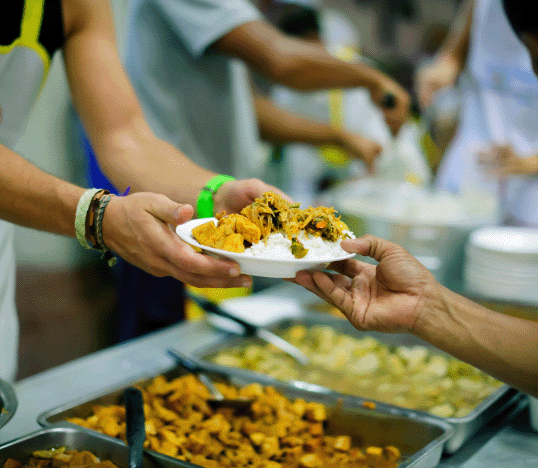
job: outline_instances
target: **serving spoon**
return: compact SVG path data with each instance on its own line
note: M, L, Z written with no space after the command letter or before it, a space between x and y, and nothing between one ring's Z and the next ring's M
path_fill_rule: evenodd
M145 428L145 421L143 405L143 399L141 391L133 387L128 387L124 392L124 397L126 412L126 436L129 449L129 468L143 468L143 445L146 437Z
M187 298L191 300L205 311L233 321L237 323L243 327L245 336L255 336L262 340L275 346L298 361L301 365L306 365L310 363L310 358L298 348L274 333L261 326L256 325L234 315L226 311L219 305L214 302L209 300L190 291L186 291Z
M202 368L196 363L180 352L171 348L166 351L175 361L179 365L190 372L195 374L198 378L207 388L212 396L211 398L207 399L207 403L214 408L221 407L237 408L238 409L249 408L253 401L253 399L243 397L231 398L225 398L210 378L204 373Z

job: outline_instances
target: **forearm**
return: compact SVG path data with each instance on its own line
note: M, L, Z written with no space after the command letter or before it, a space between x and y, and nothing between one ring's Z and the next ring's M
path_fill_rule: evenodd
M274 105L271 100L258 95L255 98L255 106L261 137L265 140L275 144L293 142L299 142L318 146L323 145L338 145L342 144L342 139L341 132L327 123L315 121L305 118L297 114L289 112Z
M188 203L196 207L196 201L199 193L208 180L216 174L195 164L173 146L155 137L144 120L135 118L122 129L109 132L103 132L96 134L92 140L96 154L101 166L114 185L123 191L129 185L133 192L149 192L160 193L179 203Z
M0 185L1 189L0 202L0 217L13 223L32 228L63 235L74 237L75 233L74 223L77 204L84 190L74 185L64 181L42 171L14 152L4 146L0 145Z
M111 11L107 2L80 1L69 4L73 15L78 18L74 28L66 34L64 50L66 69L74 104L81 118L100 164L106 174L117 187L123 190L129 185L133 191L149 191L164 194L176 202L194 204L199 192L213 173L205 170L188 160L185 155L167 143L156 138L146 122L135 93L121 65L115 43Z
M489 310L439 285L437 297L429 303L417 323L413 332L418 336L439 348L507 383L524 392L538 396L538 367L536 361L538 354L538 322L530 321L506 315Z
M289 87L300 90L308 90L338 88L345 88L364 87L373 92L383 86L383 83L393 81L387 75L362 63L354 62L347 62L337 59L326 52L318 53L314 50L308 50L303 53L295 53L289 56L289 65L285 67L281 73L273 78L278 82Z
M213 46L221 52L241 58L252 68L273 81L295 89L305 90L354 87L366 87L371 90L378 89L387 80L392 81L388 76L361 63L349 63L332 56L323 46L292 38L281 33L273 27L262 21L256 21L236 27L216 42Z

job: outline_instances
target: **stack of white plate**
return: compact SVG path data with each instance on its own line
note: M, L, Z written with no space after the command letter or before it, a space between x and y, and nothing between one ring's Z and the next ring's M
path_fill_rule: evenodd
M502 227L487 227L471 232L465 251L466 255L464 273L466 289L483 297L487 298L538 304L538 229L528 228Z

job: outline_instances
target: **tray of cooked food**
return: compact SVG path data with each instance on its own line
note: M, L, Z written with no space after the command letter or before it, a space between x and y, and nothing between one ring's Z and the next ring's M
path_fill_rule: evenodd
M243 273L256 276L280 278L292 278L299 270L319 270L325 268L331 262L354 257L340 247L341 240L355 237L347 226L336 214L334 208L326 207L310 207L302 209L299 203L290 203L279 195L272 192L266 192L239 213L232 214L220 213L214 218L196 219L177 226L176 231L182 240L210 255L236 260Z
M89 429L67 423L60 422L50 426L1 445L0 446L0 468L127 468L129 464L129 450L127 445L123 442ZM192 464L178 460L171 459L156 460L148 456L144 456L142 468L194 468Z
M210 402L211 393L197 375L186 371L181 367L174 367L158 375L147 376L92 397L48 411L37 419L44 426L66 421L125 441L125 412L122 400L124 387L135 385L143 392L146 420L146 435L145 450L159 461L161 458L186 461L205 468L227 467L290 468L360 468L433 467L438 464L446 441L453 431L450 425L436 419L383 405L376 406L339 400L333 392L315 392L277 382L272 386L266 386L248 379L236 377L227 370L211 371L202 361L197 361L205 376L211 379L226 399L244 398L253 399L248 406L213 406Z
M0 428L2 428L13 416L17 408L18 402L16 397L15 392L11 384L4 380L0 379Z
M514 407L523 395L515 390L472 366L452 357L422 340L408 334L388 334L358 331L346 320L313 312L300 319L278 321L267 329L294 345L309 358L309 364L302 364L284 351L255 337L228 335L215 344L195 351L194 355L208 363L214 369L233 368L240 376L253 375L269 384L275 380L285 382L304 381L330 389L348 398L361 398L421 412L450 423L455 430L444 450L452 454L483 425Z

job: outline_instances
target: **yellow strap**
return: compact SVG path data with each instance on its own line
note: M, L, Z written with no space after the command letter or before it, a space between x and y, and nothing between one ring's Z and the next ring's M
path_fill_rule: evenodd
M329 106L330 122L333 127L338 128L344 128L344 113L343 109L344 101L344 92L340 89L334 89L329 91ZM335 146L324 146L319 149L322 156L330 165L337 166L343 166L347 164L348 160L348 156L346 152L340 148ZM342 46L336 53L337 57L345 61L353 61L356 57L356 51L350 47Z
M38 41L42 20L45 0L25 0L23 15L21 26L21 35L11 44L7 46L0 46L0 54L8 54L15 46L21 46L29 48L35 51L41 59L44 65L43 74L43 83L50 67L50 57L47 51Z
M37 42L40 30L43 12L44 0L25 0L21 29L21 35L20 37L23 44L32 44Z

